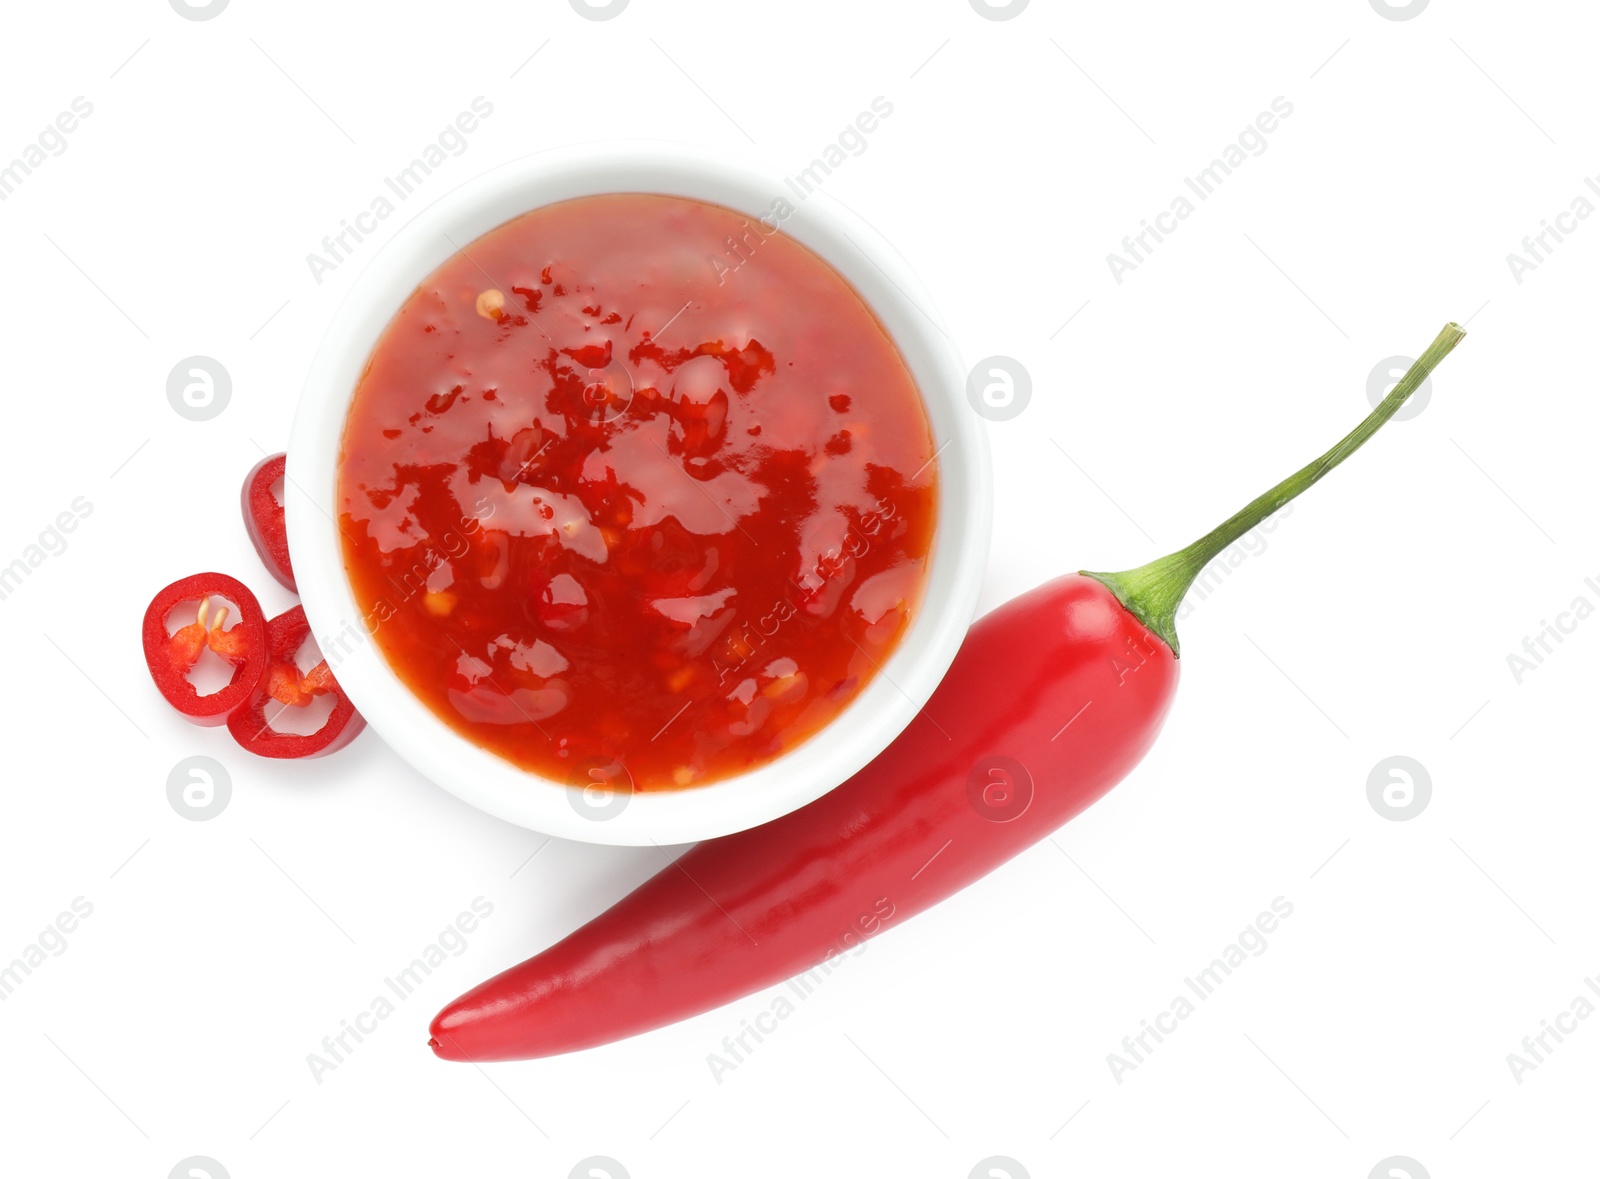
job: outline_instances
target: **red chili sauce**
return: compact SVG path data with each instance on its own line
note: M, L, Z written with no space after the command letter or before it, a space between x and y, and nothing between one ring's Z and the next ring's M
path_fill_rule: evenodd
M819 732L864 688L899 641L923 592L938 497L931 430L917 389L895 345L857 293L826 262L773 226L698 200L620 193L569 200L532 211L465 245L412 292L382 335L359 382L344 430L337 489L346 568L369 630L398 677L453 729L518 766L569 783L653 791L713 782L764 763Z

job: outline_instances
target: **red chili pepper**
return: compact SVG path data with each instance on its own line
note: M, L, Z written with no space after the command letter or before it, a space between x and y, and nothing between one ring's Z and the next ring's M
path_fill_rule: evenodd
M256 691L227 718L229 732L241 747L260 756L283 759L321 756L344 747L364 728L365 722L335 680L325 660L302 675L294 659L311 632L302 607L297 605L266 623L266 647L269 653L269 666ZM310 735L282 732L272 727L272 720L288 709L307 706L317 696L331 693L336 701L323 726Z
M262 610L252 592L239 581L219 573L200 573L181 579L158 592L147 607L142 624L143 650L153 681L169 704L196 724L214 725L223 723L229 713L245 701L262 681L267 661L267 631ZM227 685L202 696L187 677L208 648L235 668ZM197 603L196 620L169 634L166 621L174 609L188 602ZM233 626L224 628L229 609L220 603L213 608L213 599L227 599L238 613Z
M285 478L286 454L280 453L264 458L251 470L242 487L241 502L244 521L249 536L261 560L275 579L292 591L297 590L289 552L284 506L273 494L273 485Z
M805 808L757 828L700 844L603 914L550 948L454 1000L433 1020L431 1048L444 1059L482 1061L546 1056L603 1044L686 1018L803 973L813 978L867 938L951 895L1041 839L1105 792L1135 766L1156 738L1179 679L1175 614L1192 580L1231 543L1342 462L1395 412L1465 333L1451 323L1366 420L1336 446L1186 549L1124 574L1078 574L1057 579L998 608L977 623L918 720L862 772Z

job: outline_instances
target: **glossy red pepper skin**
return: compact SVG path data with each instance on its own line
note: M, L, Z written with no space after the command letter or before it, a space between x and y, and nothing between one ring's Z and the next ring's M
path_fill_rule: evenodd
M433 1020L431 1047L444 1059L482 1061L542 1057L600 1045L695 1015L797 975L952 895L1046 836L1106 792L1138 763L1156 738L1177 687L1178 658L1098 581L1081 575L1059 578L1003 605L974 625L948 673L917 720L869 766L815 803L758 828L698 845L610 909L547 950L456 999Z
M254 594L239 581L222 573L206 572L180 579L158 591L147 608L142 623L142 647L152 679L166 701L189 721L202 725L217 726L254 693L264 677L269 650L265 616ZM206 643L206 626L191 622L169 634L168 617L179 604L200 603L206 598L224 598L234 606L233 624ZM186 677L207 644L235 667L228 685L203 696ZM183 641L187 636L191 641L185 651Z
M341 749L358 735L366 723L323 664L311 673L318 683L317 694L330 693L335 697L334 707L321 728L310 734L279 732L270 723L284 709L295 706L274 697L275 673L287 672L290 679L301 679L293 665L295 656L311 632L302 607L298 605L266 622L267 673L255 691L227 719L228 731L242 748L260 756L279 759L318 757Z
M276 482L285 478L286 454L279 453L261 460L248 474L241 491L241 508L247 532L264 565L276 580L292 591L297 590L289 552L284 506L273 495L272 488Z

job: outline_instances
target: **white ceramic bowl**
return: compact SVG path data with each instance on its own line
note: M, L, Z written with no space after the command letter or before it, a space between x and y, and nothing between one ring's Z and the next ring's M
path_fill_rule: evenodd
M992 494L986 436L965 395L965 371L950 339L934 319L926 294L901 258L872 227L821 191L800 200L782 178L688 148L656 144L612 144L539 153L508 163L459 187L403 226L356 280L323 339L302 393L288 453L286 511L297 583L312 629L341 684L374 730L423 775L476 807L521 826L572 839L611 844L675 844L726 834L770 821L819 797L864 766L907 726L946 672L971 622L987 557ZM402 684L366 631L344 569L335 509L336 467L345 417L357 380L380 334L409 293L460 246L528 210L562 199L612 192L647 192L701 199L759 217L782 195L795 207L781 227L835 267L865 299L896 342L923 396L938 450L939 498L935 538L924 599L896 650L857 698L822 732L777 759L738 777L690 789L600 799L521 769L457 734Z

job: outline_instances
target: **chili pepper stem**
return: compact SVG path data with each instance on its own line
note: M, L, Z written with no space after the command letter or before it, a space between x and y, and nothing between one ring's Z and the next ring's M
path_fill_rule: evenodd
M1170 646L1176 657L1180 651L1175 626L1176 613L1187 590L1201 571L1232 543L1316 483L1358 449L1388 421L1465 335L1464 329L1453 322L1446 325L1378 406L1353 430L1327 452L1240 509L1220 525L1186 547L1133 570L1117 573L1080 572L1103 583L1140 622Z

